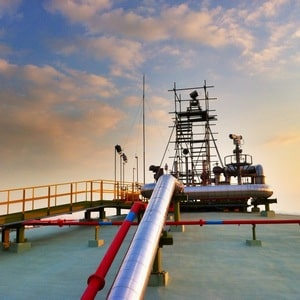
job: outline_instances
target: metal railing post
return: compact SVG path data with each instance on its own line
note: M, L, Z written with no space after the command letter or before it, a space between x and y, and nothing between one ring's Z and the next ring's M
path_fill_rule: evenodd
M22 201L23 199L22 206L22 212L24 215L25 210L25 206L26 194L26 189L23 189L23 194Z
M51 204L51 188L49 184L48 189L48 196L47 194L48 202L48 211L49 211Z
M103 200L103 180L101 180L100 185L100 199L98 200Z

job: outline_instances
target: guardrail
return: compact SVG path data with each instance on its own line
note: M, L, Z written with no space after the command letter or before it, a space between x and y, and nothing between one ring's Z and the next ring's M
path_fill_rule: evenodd
M119 182L115 182L112 180L85 180L87 181L82 181L44 185L3 190L0 190L0 216L16 213L23 213L44 208L48 208L64 205L70 205L86 201L92 202L95 200L117 200L130 201L139 197L139 190L136 185L130 182L125 182L121 185Z

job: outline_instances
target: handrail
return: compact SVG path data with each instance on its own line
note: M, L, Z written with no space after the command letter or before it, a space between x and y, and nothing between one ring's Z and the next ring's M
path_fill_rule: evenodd
M60 205L79 203L85 201L92 202L95 200L103 200L104 196L106 200L126 200L132 192L131 187L133 187L132 182L125 182L122 191L119 182L116 183L112 180L106 180L98 179L96 180L89 180L45 185L33 186L18 188L0 190L0 216L3 216L15 213L23 213L37 209L54 207Z

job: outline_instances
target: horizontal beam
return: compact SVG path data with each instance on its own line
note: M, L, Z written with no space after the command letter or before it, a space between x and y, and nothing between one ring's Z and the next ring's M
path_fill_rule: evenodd
M197 225L201 226L208 225L242 225L265 224L300 224L300 219L289 219L267 220L260 220L262 219L251 220L247 219L243 220L205 220L202 219L198 220L194 220L172 221L166 221L165 225L173 226L186 225ZM28 226L89 226L109 226L111 225L118 226L122 225L124 221L91 221L69 220L65 220L59 219L57 220L35 220L27 221L23 222L23 225ZM132 222L131 226L132 225L138 225L138 222Z

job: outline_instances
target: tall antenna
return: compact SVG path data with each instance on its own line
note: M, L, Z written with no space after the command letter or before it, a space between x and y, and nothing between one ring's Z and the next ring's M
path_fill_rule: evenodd
M142 95L143 103L143 184L145 184L145 74L143 74L143 97Z

